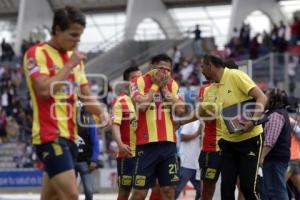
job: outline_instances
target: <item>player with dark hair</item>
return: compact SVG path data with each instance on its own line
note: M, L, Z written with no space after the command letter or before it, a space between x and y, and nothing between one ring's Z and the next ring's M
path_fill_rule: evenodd
M179 180L177 155L175 129L173 125L172 108L174 108L174 112L179 115L184 113L184 106L178 95L178 85L171 77L172 59L163 53L152 58L151 63L151 70L131 83L131 96L136 105L136 108L138 120L136 133L137 137L137 149L136 153L137 157L133 191L131 199L136 200L145 199L147 194L148 189L154 187L157 178L164 199L173 200L175 196L175 187Z
M32 139L35 146L38 157L44 164L43 184L41 194L41 199L44 200L58 198L62 200L78 200L78 192L74 167L74 162L76 158L77 149L76 145L77 135L76 104L79 97L83 103L86 111L100 117L102 124L110 124L110 119L108 114L93 95L89 87L85 72L83 61L86 57L82 52L76 50L86 24L85 17L81 11L73 7L67 7L57 10L54 14L51 39L47 42L35 45L27 51L24 57L24 69L33 107L33 118ZM81 92L78 95L77 91Z
M142 75L142 72L136 67L129 67L124 71L123 76L124 81L126 81L125 86L115 99L113 103L113 122L112 131L114 138L118 145L119 150L117 158L118 183L119 187L118 196L117 200L127 200L129 197L133 183L133 178L135 166L136 150L136 117L135 108L129 95L129 81L133 80Z

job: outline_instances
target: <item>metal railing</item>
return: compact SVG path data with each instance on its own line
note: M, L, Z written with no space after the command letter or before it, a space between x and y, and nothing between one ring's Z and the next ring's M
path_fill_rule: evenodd
M108 51L108 50L112 48L121 42L125 39L125 32L123 31L115 34L111 36L108 40L104 40L104 41L97 44L93 43L82 43L81 48L85 49L88 53L95 54ZM166 39L166 33L164 33L161 29L153 30L149 28L145 28L143 29L139 29L135 31L135 37L134 35L135 40L140 41L154 40L161 39ZM212 37L213 35L212 27L209 25L201 25L201 27L202 35L206 37ZM192 30L194 30L194 27L189 27L185 30L180 30L182 35L178 38L175 39L189 38L193 38ZM169 27L164 28L167 29L169 33L174 33L178 30L175 30ZM163 33L163 38L161 34L161 33Z
M266 84L270 87L278 87L287 91L289 90L289 85L291 81L289 77L288 70L288 66L291 62L290 60L291 56L295 56L292 58L298 60L292 61L296 63L296 74L300 74L300 64L299 62L300 54L288 53L289 52L283 53L275 53L273 52L252 61L247 61L249 60L238 62L239 65L242 65L248 62L252 62L248 66L251 66L251 73L252 79L256 82L262 82ZM296 82L300 82L300 76L296 76Z

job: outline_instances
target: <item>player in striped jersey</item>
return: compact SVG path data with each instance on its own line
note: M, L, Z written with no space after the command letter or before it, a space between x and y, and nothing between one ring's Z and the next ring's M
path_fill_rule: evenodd
M112 130L114 138L118 144L119 150L117 157L118 183L119 185L118 200L128 200L131 191L133 180L133 176L135 165L136 132L136 115L134 106L129 95L129 86L128 82L142 75L142 72L136 67L130 67L124 71L123 76L123 80L126 81L125 86L116 98L113 104L113 123Z
M173 125L172 109L177 114L184 114L184 106L178 95L178 85L171 77L171 73L172 59L166 55L162 54L152 58L151 63L152 70L135 80L131 84L131 95L133 100L136 104L137 118L137 155L135 175L133 186L132 200L141 199L145 199L148 189L154 186L157 177L164 199L174 199L175 193L175 185L179 182L178 165L176 153L176 144L175 129Z
M77 138L76 103L78 99L77 89L80 93L80 99L84 104L85 110L100 117L103 123L111 121L108 115L103 109L100 104L92 94L85 75L83 62L85 55L76 49L86 24L85 17L81 11L73 7L67 7L57 10L54 14L52 29L52 36L50 41L36 45L29 49L24 56L24 69L33 107L33 124L32 133L33 143L36 148L37 154L44 164L45 168L45 172L43 176L43 182L41 198L43 200L49 199L78 200L78 193L74 165L77 149L75 142Z
M199 164L201 171L201 178L202 184L201 199L206 200L212 200L214 195L215 185L219 177L221 164L220 161L221 160L220 153L220 149L218 145L218 142L222 134L219 119L213 119L208 121L204 121L205 125L204 130L202 141L201 151L199 159ZM199 101L201 102L204 97L205 91L210 87L211 83L207 82L200 87L199 94Z

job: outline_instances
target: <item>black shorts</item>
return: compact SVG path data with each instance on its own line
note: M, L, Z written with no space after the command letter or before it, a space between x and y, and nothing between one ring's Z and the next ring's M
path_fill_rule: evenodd
M76 144L66 139L62 138L58 138L53 141L48 143L39 145L35 145L37 155L39 159L43 162L45 171L48 175L50 179L51 178L58 174L71 169L74 169L74 164L76 160L77 151L77 147Z
M220 174L221 160L221 155L220 151L216 152L207 152L201 151L199 158L199 164L201 171L201 180L208 181L211 183L215 184L216 183L218 179Z
M133 187L136 189L148 189L154 187L157 178L161 187L168 186L175 186L179 181L179 167L176 153L177 151L175 143L169 142L155 142L151 143L137 146L137 155L136 164Z
M119 187L126 188L124 189L129 189L132 187L133 183L133 178L135 167L135 157L131 158L117 158L117 163L118 181Z

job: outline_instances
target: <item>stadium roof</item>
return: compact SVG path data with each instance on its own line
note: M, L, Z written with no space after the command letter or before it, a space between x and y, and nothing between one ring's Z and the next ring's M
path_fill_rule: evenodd
M80 8L84 11L89 12L94 12L99 11L103 12L116 11L124 11L126 8L127 0L46 0L49 2L50 6L53 10L63 7L66 5L73 5ZM216 5L221 5L230 4L232 0L162 0L168 8L183 7L187 6ZM20 0L0 0L0 15L17 15L20 2Z

